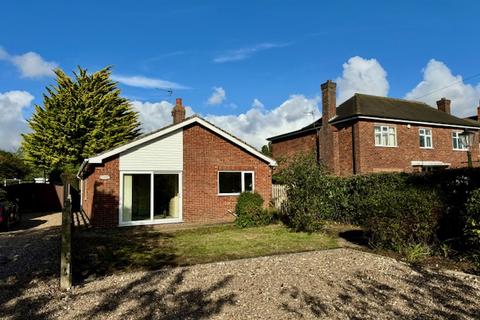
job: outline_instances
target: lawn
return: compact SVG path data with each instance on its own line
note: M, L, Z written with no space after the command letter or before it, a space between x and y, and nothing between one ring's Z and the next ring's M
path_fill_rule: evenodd
M338 246L335 238L323 233L313 233L291 232L281 224L262 227L240 229L232 225L225 225L167 232L140 228L119 228L106 231L89 230L76 233L74 239L74 274L77 279L108 274L121 270L125 271L134 270L152 270L159 269L165 266L187 265L269 255L334 248Z

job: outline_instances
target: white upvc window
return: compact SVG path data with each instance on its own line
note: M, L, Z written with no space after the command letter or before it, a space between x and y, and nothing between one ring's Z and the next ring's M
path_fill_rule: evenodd
M242 192L254 192L254 171L218 171L218 195L238 195Z
M419 130L419 142L420 148L433 148L432 139L432 131L431 129L421 128Z
M460 131L452 131L452 138L453 150L459 150L464 151L468 149L468 145L465 142L464 144L464 139L467 140L468 138L468 136L463 139L462 138L461 136L462 132Z
M374 127L375 141L375 146L388 147L396 147L397 145L396 132L396 128L392 126L377 125Z

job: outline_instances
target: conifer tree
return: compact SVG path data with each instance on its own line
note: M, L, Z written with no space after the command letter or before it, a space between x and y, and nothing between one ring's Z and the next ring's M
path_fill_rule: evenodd
M54 170L73 171L80 165L83 159L129 141L138 136L140 128L137 114L132 108L128 100L120 96L120 90L115 82L110 79L111 68L107 67L92 74L88 74L86 69L79 67L73 79L59 69L55 69L56 79L56 84L46 88L46 92L43 98L43 106L36 105L34 114L28 122L32 132L24 135L23 148L27 160L40 168L50 171Z

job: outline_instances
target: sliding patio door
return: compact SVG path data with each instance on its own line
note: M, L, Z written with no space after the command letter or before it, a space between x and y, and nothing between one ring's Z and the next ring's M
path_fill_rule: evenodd
M151 172L145 173L122 173L121 217L120 224L143 224L169 222L181 222L181 173L167 173Z

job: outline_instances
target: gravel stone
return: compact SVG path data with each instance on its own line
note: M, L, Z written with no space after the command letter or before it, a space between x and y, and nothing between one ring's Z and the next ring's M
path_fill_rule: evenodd
M157 271L121 273L81 283L68 292L58 291L58 228L50 227L42 231L16 233L13 238L0 233L0 255L9 257L10 261L0 267L0 318L7 319L250 319L480 319L480 278L475 276L453 271L438 271L416 268L390 258L347 248L257 258L182 267L168 268ZM38 249L43 253L33 254ZM10 258L18 256L15 262Z

